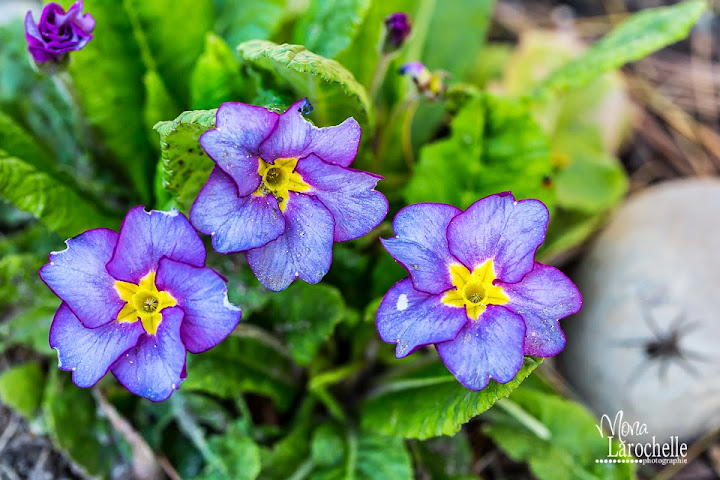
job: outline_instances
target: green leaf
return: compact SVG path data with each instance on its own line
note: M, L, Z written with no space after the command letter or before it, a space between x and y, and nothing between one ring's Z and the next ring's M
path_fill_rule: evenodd
M452 435L459 431L463 424L488 409L499 399L507 396L541 363L541 359L526 357L522 368L513 381L503 385L492 380L484 390L477 392L466 389L454 378L439 361L427 366L422 366L411 373L384 381L372 392L362 405L362 423L364 427L389 435L423 439L441 435Z
M540 480L587 479L622 480L635 478L633 465L628 463L595 463L595 459L608 458L608 442L599 435L596 426L597 420L580 404L566 400L553 394L545 393L523 387L515 391L509 399L514 407L503 412L495 410L488 416L490 423L484 431L515 461L527 461L534 475ZM542 438L527 427L524 417L540 423L549 434L547 438ZM507 415L514 411L519 411L522 415Z
M477 478L469 474L473 464L473 452L469 443L468 436L461 432L451 437L445 436L435 438L424 441L414 441L410 442L416 467L419 471L425 473L427 478L434 480L462 480L466 478Z
M320 0L311 3L309 9L294 28L293 43L303 45L310 51L328 58L335 58L346 49L347 49L355 37L359 28L368 12L370 5L370 0Z
M175 117L179 111L178 107L168 91L163 80L155 70L151 70L146 72L143 78L143 82L146 94L144 112L144 120L147 132L151 136L150 141L154 140L153 127L160 121Z
M314 420L308 415L302 417L297 424L269 450L268 449L261 451L262 467L260 478L264 480L282 480L306 478L313 465L310 455L310 444L308 440L311 436Z
M98 409L90 391L77 388L70 380L70 372L61 372L53 367L50 372L43 397L42 407L49 433L55 445L64 451L77 464L83 467L89 474L109 478L111 469L118 459L119 453L111 441L111 428L107 421L98 416Z
M364 87L357 82L351 73L335 60L331 60L311 52L300 45L278 45L272 42L258 40L245 42L238 46L238 50L246 63L254 69L274 76L276 85L283 88L289 86L298 98L308 97L314 108L312 117L322 126L339 124L349 116L353 116L364 126L373 125L372 106Z
M103 0L85 0L85 11L91 12L97 22L92 40L83 50L72 57L70 69L74 84L80 95L86 118L90 125L99 131L110 153L110 160L130 178L137 193L144 199L149 198L153 166L143 120L144 95L143 82L144 66L139 60L141 52L133 36L133 28L125 9L119 8L116 3ZM68 0L64 2L66 6L73 2Z
M457 0L450 3L435 0L422 2L416 17L413 36L405 58L411 62L419 57L413 53L422 45L421 61L431 70L442 70L451 73L454 79L463 79L484 47L487 31L495 4L494 0ZM449 52L458 52L450 55Z
M0 110L0 146L6 151L8 155L22 158L28 163L41 170L48 170L54 168L52 154L43 149L37 141L33 138L18 124L9 116Z
M13 315L6 321L0 325L0 351L5 344L12 345L24 345L44 355L51 355L52 351L48 344L50 326L60 301L58 299L54 305L41 305L31 307ZM31 270L32 274L36 275L36 270Z
M193 70L191 80L191 105L193 109L205 109L216 108L222 103L233 100L239 100L245 88L244 81L240 73L240 67L231 48L219 37L213 34L208 34L205 39L205 48L198 60Z
M400 438L386 437L373 432L361 431L357 432L351 428L345 431L339 426L327 424L318 428L313 435L311 451L315 467L308 479L313 480L344 480L348 479L365 480L383 480L387 479L408 480L414 478L410 458L405 448L404 441Z
M186 111L173 121L159 122L154 128L160 134L161 156L161 170L162 184L165 190L175 197L181 208L187 213L195 198L211 173L214 163L204 152L198 142L200 135L215 126L215 110Z
M270 39L282 24L284 15L286 0L215 0L216 8L216 31L231 45L236 45L242 42L255 39Z
M212 437L209 441L210 447L216 455L219 461L214 464L207 466L205 472L197 478L204 480L223 480L229 478L240 480L254 480L259 474L261 465L260 460L260 450L253 440L246 433L243 426L235 424L231 426L225 434Z
M21 414L29 421L35 419L35 413L40 405L44 384L44 375L38 363L34 362L29 362L9 368L0 375L0 401L14 409Z
M177 103L183 105L188 104L190 76L194 66L203 49L203 43L206 33L213 29L214 9L212 0L123 0L126 10L135 23L136 35L140 35L139 42L145 45L153 61L153 65L147 65L147 69L156 70L165 81L169 91ZM88 6L88 11L93 12Z
M583 141L583 136L567 141L564 146L556 143L559 152L567 155L569 164L558 173L555 180L557 205L570 209L590 213L606 211L620 202L627 191L629 182L623 168L618 159Z
M538 251L537 260L543 263L553 263L565 253L580 245L590 237L603 223L607 215L603 214L587 213L557 208L550 220L545 241Z
M604 37L583 54L551 73L533 92L534 96L542 98L573 88L581 87L601 74L615 69L628 62L637 60L659 49L676 42L684 38L706 8L706 2L702 0L691 0L676 5L643 10L635 14Z
M545 184L552 170L547 136L532 118L525 104L487 94L470 99L454 118L451 125L452 133L450 137L423 147L418 164L405 192L408 203L427 202L444 202L464 209L480 198L503 191L511 191L518 198L536 198L541 200L552 210L554 191L552 187Z
M321 346L332 334L335 327L343 318L346 308L341 294L337 288L322 284L314 285L298 282L289 288L270 297L270 314L272 323L275 330L284 335L294 362L304 366L308 366Z
M32 214L50 228L65 238L72 237L88 229L105 226L114 227L117 221L105 217L97 211L95 207L69 187L61 183L52 175L39 171L33 166L21 159L7 156L4 152L0 151L0 195L21 210L26 211Z
M202 355L192 356L188 359L188 369L191 373L182 386L187 390L199 390L213 394L223 398L232 399L244 391L266 395L273 399L281 410L288 409L296 393L297 387L291 363L274 338L255 327L241 326L234 335L226 339L223 343Z

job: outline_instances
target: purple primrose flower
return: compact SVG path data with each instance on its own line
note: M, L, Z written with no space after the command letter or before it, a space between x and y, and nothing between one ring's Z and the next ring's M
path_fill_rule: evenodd
M312 108L306 98L297 102L280 115L261 107L238 103L225 103L217 110L216 127L200 136L200 144L217 165L192 206L190 218L196 229L212 236L212 246L219 253L245 252L249 265L260 282L271 291L282 291L298 277L309 283L318 283L328 271L331 263L333 243L354 239L366 234L383 220L388 210L387 199L374 188L380 176L348 168L356 156L361 134L360 125L351 117L335 127L317 128L302 116Z
M154 401L166 400L186 377L186 352L199 353L214 347L233 331L241 317L240 309L228 302L226 280L205 264L206 252L203 243L186 218L176 210L165 212L136 207L128 212L119 233L108 229L93 229L66 241L66 250L51 253L50 262L41 268L40 277L63 302L54 317L50 332L50 346L57 350L59 367L64 370L71 370L74 383L82 388L92 386L110 370L129 391Z
M92 38L92 32L95 26L95 19L89 14L83 14L83 1L77 1L65 12L61 6L55 3L50 3L45 6L42 12L39 24L35 23L32 12L28 11L25 22L26 37L29 51L36 63L55 62L60 62L65 59L68 52L81 50Z
M490 196L477 201L464 212L450 205L426 203L408 206L399 212L392 223L396 237L381 240L387 251L408 270L410 276L395 284L385 295L377 312L377 329L384 342L397 344L396 357L405 357L422 346L434 344L444 364L465 387L474 390L484 389L491 378L505 384L515 377L522 365L524 355L547 357L555 355L564 349L565 337L557 321L580 310L582 301L580 293L574 284L556 268L535 262L534 255L545 236L549 215L545 205L537 200L517 200L508 192Z
M386 36L384 41L383 48L385 51L390 52L397 50L402 46L407 38L410 34L412 25L410 20L407 14L402 12L397 12L389 15L385 18Z

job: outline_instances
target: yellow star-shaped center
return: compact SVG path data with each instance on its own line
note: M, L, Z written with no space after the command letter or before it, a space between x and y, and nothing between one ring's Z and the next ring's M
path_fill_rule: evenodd
M150 272L140 280L139 284L121 281L116 281L115 288L122 299L127 302L118 315L117 321L131 323L140 320L146 332L153 335L157 333L158 326L162 320L162 312L164 308L175 306L178 302L167 291L158 291L155 282L155 272Z
M310 187L295 170L298 162L298 158L280 158L275 160L273 164L269 164L259 158L259 164L258 173L262 178L262 182L254 194L260 196L270 194L274 195L282 212L284 212L287 205L288 196L290 191L297 192L304 192L310 190Z
M467 316L476 321L489 305L502 305L508 303L509 299L501 287L493 284L496 277L492 260L490 259L474 269L472 273L464 266L459 264L454 264L449 267L453 284L456 288L445 293L442 299L442 303L458 307L466 307Z

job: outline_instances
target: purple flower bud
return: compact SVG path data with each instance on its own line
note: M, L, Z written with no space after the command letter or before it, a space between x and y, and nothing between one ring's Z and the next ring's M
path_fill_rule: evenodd
M385 20L386 34L383 49L386 52L391 52L400 48L404 43L411 31L411 22L407 14L402 12L399 12L388 15Z
M55 3L50 3L45 6L42 12L39 24L35 23L32 12L28 11L25 21L26 38L28 43L28 49L36 63L54 62L59 63L65 60L68 52L81 50L92 38L92 32L95 26L95 19L89 14L83 14L83 0L75 2L66 13L61 6Z
M440 71L436 72L431 72L423 63L415 61L404 64L399 70L400 75L409 75L415 84L419 92L429 98L437 100L444 93L447 88L444 79L449 75L445 72Z

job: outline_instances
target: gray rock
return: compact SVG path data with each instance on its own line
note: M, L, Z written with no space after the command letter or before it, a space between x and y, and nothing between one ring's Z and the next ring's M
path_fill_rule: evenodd
M625 437L626 441L650 440L655 435L659 443L674 435L689 441L720 423L720 179L693 179L665 183L646 190L628 200L616 213L607 227L599 236L580 265L575 279L584 297L584 306L579 314L563 323L568 339L565 351L559 359L561 367L576 390L598 415L607 414L612 419L622 410L625 422L647 424L647 434Z

